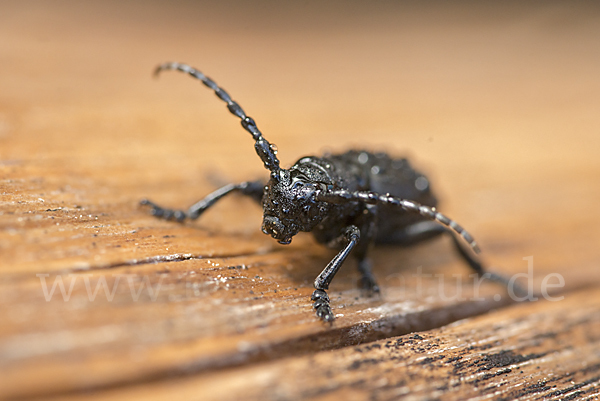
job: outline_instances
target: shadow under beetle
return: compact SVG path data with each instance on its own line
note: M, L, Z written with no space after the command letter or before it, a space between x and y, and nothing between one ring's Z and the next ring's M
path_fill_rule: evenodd
M335 275L351 251L358 261L362 288L371 294L381 291L371 271L371 263L367 255L371 243L384 243L408 246L445 234L449 234L459 255L479 275L486 274L491 280L507 283L505 278L490 272L486 273L482 265L461 244L459 236L468 244L473 252L480 253L474 238L457 223L436 210L437 201L431 191L426 177L412 168L406 159L394 159L386 154L352 150L342 154L303 157L287 170L280 167L276 148L263 137L256 124L230 96L212 80L194 68L180 63L165 63L156 68L155 75L164 70L178 70L198 79L226 103L229 111L241 120L241 125L253 136L256 152L271 175L266 185L260 181L226 185L193 205L186 211L163 208L148 200L142 200L141 204L151 206L153 215L162 218L181 222L187 219L195 219L227 194L237 192L250 197L263 205L264 214L261 230L283 244L289 244L298 231L312 232L317 241L331 247L341 249L314 281L315 290L311 297L318 317L327 322L333 321L334 317L326 291Z

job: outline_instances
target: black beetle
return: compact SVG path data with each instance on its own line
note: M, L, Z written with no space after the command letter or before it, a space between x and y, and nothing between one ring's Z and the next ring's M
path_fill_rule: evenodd
M263 137L256 124L230 96L212 80L194 68L180 63L165 63L156 68L155 75L164 70L178 70L198 79L226 103L230 112L241 119L241 125L253 136L256 151L270 173L270 179L266 185L261 181L226 185L190 207L187 211L166 209L144 199L141 204L151 206L154 216L181 222L187 219L196 219L205 211L226 195L236 192L249 196L263 205L264 212L262 230L282 244L289 244L298 231L312 232L318 242L341 249L314 281L315 290L312 295L317 316L330 323L334 317L326 291L335 275L351 251L358 260L358 268L362 276L360 285L370 293L379 293L379 288L373 275L367 254L371 243L389 243L407 246L449 233L460 256L478 274L503 283L508 282L505 278L490 272L486 273L482 265L460 244L459 235L476 254L480 250L471 235L458 224L436 210L437 201L431 191L428 178L412 168L406 159L394 159L386 154L357 150L320 157L310 156L301 158L289 169L280 168L276 148Z

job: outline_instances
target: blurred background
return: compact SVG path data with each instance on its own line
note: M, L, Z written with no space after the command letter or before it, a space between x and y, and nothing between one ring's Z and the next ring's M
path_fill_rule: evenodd
M0 157L4 160L35 160L45 166L67 164L108 191L105 202L122 195L122 201L133 201L149 191L162 194L158 200L189 204L212 185L206 175L219 175L222 180L243 180L265 175L247 134L208 89L184 76L169 72L156 81L150 75L158 62L181 61L197 67L226 89L256 121L268 140L278 145L281 162L287 166L304 155L358 146L407 156L430 177L446 209L483 221L502 237L526 225L534 234L561 230L540 203L552 202L552 209L585 231L597 218L600 130L600 6L594 1L477 2L407 1L334 1L330 2L222 1L42 1L0 2ZM197 192L181 194L181 185L196 186Z

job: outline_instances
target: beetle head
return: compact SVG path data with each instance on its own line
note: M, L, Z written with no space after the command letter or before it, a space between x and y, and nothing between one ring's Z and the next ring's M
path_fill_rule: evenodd
M289 244L293 236L300 231L310 231L323 220L329 208L329 204L315 200L315 192L327 190L331 185L321 177L311 173L310 166L303 166L298 163L288 170L281 169L278 173L278 177L271 177L265 189L263 196L263 218L262 231L276 239L282 244Z

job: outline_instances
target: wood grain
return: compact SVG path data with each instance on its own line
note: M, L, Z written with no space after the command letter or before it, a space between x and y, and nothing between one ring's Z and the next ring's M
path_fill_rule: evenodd
M600 33L600 13L593 3L526 5L516 2L493 5L408 3L277 5L266 2L198 3L122 2L83 3L66 1L3 4L0 16L0 373L0 398L77 397L200 398L372 398L458 399L508 397L595 397L598 357L598 304L600 219L599 200L600 61L595 39ZM283 164L323 151L361 147L409 156L417 168L426 172L441 200L441 209L471 231L482 246L484 262L507 275L528 274L538 298L544 283L559 284L549 294L565 300L514 304L503 289L486 282L478 289L447 241L440 240L408 249L381 247L372 252L382 297L365 298L355 286L359 276L352 260L336 277L330 290L337 319L331 327L316 320L309 299L314 278L334 254L301 234L286 248L260 233L261 209L239 196L224 200L198 221L182 225L155 219L137 204L144 197L175 207L187 207L222 183L266 177L248 136L207 89L176 72L151 80L153 66L167 60L186 61L200 68L230 92L257 121L268 140L277 143ZM505 357L525 372L507 366L477 370ZM419 343L436 346L421 353ZM461 366L467 359L484 365ZM477 342L491 348L468 348Z
M591 290L568 295L562 302L539 302L515 306L480 317L461 321L445 327L317 354L292 358L190 378L174 380L167 385L152 384L91 394L92 398L129 399L133 394L147 399L178 398L193 398L201 392L203 399L228 400L282 400L305 399L333 400L346 399L358 400L407 398L417 400L435 399L458 400L468 399L527 400L599 399L600 379L600 290Z

